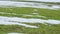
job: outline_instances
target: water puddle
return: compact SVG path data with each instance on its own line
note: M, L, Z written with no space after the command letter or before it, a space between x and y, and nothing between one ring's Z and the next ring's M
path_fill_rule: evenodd
M60 7L60 5L53 5L49 6L44 3L40 3L28 2L23 2L11 1L0 1L0 7L8 6L6 7L10 6L19 7L27 7L38 8L42 8L53 9L59 9Z

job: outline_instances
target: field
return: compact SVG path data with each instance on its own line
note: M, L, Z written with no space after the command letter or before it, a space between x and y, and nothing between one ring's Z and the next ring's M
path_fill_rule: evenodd
M26 8L28 7L24 8L20 8L14 7L12 8L0 8L0 16L15 17L24 18L32 18L45 19L45 20L49 19L60 20L60 10L53 10L40 8ZM25 23L25 24L38 26L40 28L29 28L22 26L24 27L17 25L5 25L1 24L0 27L0 34L6 34L10 32L25 33L26 34L60 34L60 24L50 24L46 25L41 23L32 23L34 24L30 23ZM37 17L38 16L31 13L35 10L33 9L36 9L38 14L38 15L47 17L48 18L38 17ZM32 15L36 16L34 17L29 16L25 16L23 15L28 15L26 14ZM52 21L52 23L53 23L53 22Z
M42 8L40 9L40 8L17 8L15 7L15 8L0 8L0 14L1 16L9 16L9 17L23 17L23 15L25 15L25 14L31 14L31 15L34 15L32 13L34 11L34 9L36 9L38 14L39 13L39 15L41 15L41 16L46 16L47 17L46 19L56 19L56 20L60 20L60 14L59 13L60 13L60 10L50 10L50 9L42 9ZM33 18L33 17L25 17L25 18ZM6 13L6 14L1 14L1 13ZM38 17L34 17L34 18L38 18ZM11 13L11 14L8 14L8 13ZM44 17L43 19L45 19ZM15 13L13 14L13 13ZM39 17L39 18L41 18Z

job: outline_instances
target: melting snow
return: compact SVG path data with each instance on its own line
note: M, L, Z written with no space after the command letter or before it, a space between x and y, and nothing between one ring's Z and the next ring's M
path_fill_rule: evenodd
M29 25L25 24L21 24L24 22L29 23L42 23L45 24L43 23L56 24L60 24L60 20L52 20L48 19L48 20L39 19L29 18L30 19L24 18L12 17L8 17L0 16L0 24L9 25L19 25L32 28L39 28L36 26ZM49 6L41 3L37 3L29 2L22 2L10 1L0 1L0 6L9 6L22 7L29 7L38 8L42 8L55 9L60 8L60 5L53 5ZM0 14L12 14L17 15L14 13L10 13L0 12ZM34 16L32 15L24 15L27 16ZM32 14L36 14L38 13L34 13ZM45 16L41 16L39 17L43 17ZM49 1L47 0L46 0L44 1ZM57 0L56 2L58 2ZM42 0L42 1L43 1L44 0ZM52 1L53 1L54 0L52 0ZM60 2L60 1L59 0L59 2ZM39 15L38 14L38 16L39 16Z
M28 7L39 8L43 8L54 9L60 8L60 4L59 6L57 5L51 5L50 7L47 5L41 3L37 3L29 2L22 2L10 1L0 1L0 6L9 6L20 7Z
M31 19L24 18L12 17L8 17L0 16L0 24L7 25L19 25L31 28L38 28L38 26L34 26L25 24L21 24L25 22L26 23L40 23L45 24L43 23L55 24L60 24L60 20L49 20L37 19L29 18Z
M24 33L7 33L10 34L26 34Z
M8 17L0 16L0 24L1 24L5 22L7 22L5 24L9 23L10 21L11 23L18 22L23 22L34 23L45 23L56 24L60 24L60 20L52 20L48 19L48 20L39 19L29 18L31 19L24 18L12 17Z
M60 0L26 0L29 1L37 1L48 2L60 2Z

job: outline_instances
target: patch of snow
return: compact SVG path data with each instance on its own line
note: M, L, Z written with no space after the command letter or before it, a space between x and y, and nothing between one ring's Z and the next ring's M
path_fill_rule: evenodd
M16 22L13 22L9 19L12 19L8 17L4 17L0 16L0 24L7 25L18 25L27 27L32 28L39 28L37 26L33 26L29 25ZM18 18L17 17L17 19L18 19Z
M48 2L60 2L60 0L25 0L28 1L37 1Z
M26 34L24 33L7 33L10 34Z
M12 17L8 17L0 16L0 24L7 25L18 25L31 28L38 28L38 26L34 26L25 24L23 24L24 22L27 23L41 23L47 25L46 23L53 24L60 24L60 20L52 20L48 19L48 20L39 19L29 18L30 19L24 18Z
M34 14L40 14L38 13L31 13Z
M18 22L22 22L33 23L45 23L56 24L60 24L60 20L52 20L48 19L48 20L39 19L29 18L31 19L24 18L12 17L8 17L0 16L0 23L4 22L8 23L7 22L11 21L12 22L13 21Z
M23 17L28 16L32 17L34 15L23 15Z
M39 28L37 26L33 26L25 24L21 24L21 22L19 25L31 28Z
M56 5L53 5L50 7L47 5L41 3L37 3L29 2L23 2L11 1L0 1L0 6L9 6L20 7L28 7L39 8L43 8L54 9L59 9L60 7L60 6Z

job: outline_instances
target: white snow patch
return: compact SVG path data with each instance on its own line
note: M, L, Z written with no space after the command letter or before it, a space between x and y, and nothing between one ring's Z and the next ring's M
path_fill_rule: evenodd
M0 6L9 6L20 7L28 7L39 8L43 8L54 9L59 9L60 7L60 6L56 5L51 5L51 7L50 7L47 5L41 3L37 3L29 2L23 2L11 1L0 1Z
M25 14L27 15L23 15L23 17L29 16L32 17L34 15L29 15Z
M7 33L10 34L26 34L24 33Z
M39 14L37 13L31 13L34 14Z
M7 33L10 34L20 34L18 33Z
M27 27L32 28L39 28L37 26L33 26L25 24L19 23L18 22L20 21L15 22L11 22L13 21L9 19L12 19L8 17L4 17L0 16L0 24L7 25L18 25ZM17 19L18 19L18 18L17 17ZM14 20L14 19L13 18L13 20Z
M39 19L29 18L31 19L24 18L12 17L8 17L0 16L0 23L2 24L4 22L9 23L7 22L12 22L10 23L15 22L22 22L33 23L45 23L56 24L60 24L60 20L52 20L48 19L48 20Z
M30 19L24 18L12 17L8 17L0 16L0 24L7 25L18 25L31 28L38 28L38 26L34 26L25 24L23 24L24 22L27 23L41 23L46 25L46 23L53 24L60 24L60 20L52 20L48 19L48 20L39 19L29 18Z
M25 0L28 1L37 1L48 2L60 2L60 0Z

